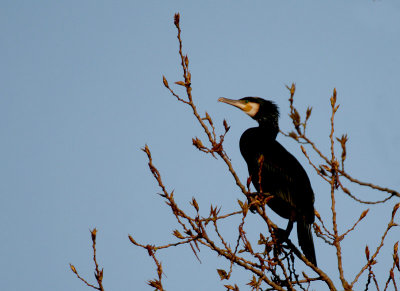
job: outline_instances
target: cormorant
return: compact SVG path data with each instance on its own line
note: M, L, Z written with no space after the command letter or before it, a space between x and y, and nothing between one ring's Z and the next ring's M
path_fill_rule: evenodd
M286 150L276 139L279 129L278 123L279 113L278 107L274 102L257 97L246 97L238 100L234 100L220 97L218 101L232 105L242 110L258 122L259 126L247 129L240 138L240 151L247 164L252 183L258 192L271 194L273 198L267 202L268 206L280 216L289 220L285 235L289 236L293 226L293 222L297 222L297 231L299 244L305 256L315 265L317 265L312 234L311 231L311 226L314 221L314 194L308 177L304 169L295 157Z

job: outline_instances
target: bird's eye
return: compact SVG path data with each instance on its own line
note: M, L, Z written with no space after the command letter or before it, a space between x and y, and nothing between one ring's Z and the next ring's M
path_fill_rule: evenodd
M247 100L245 100L246 105L248 103L250 102Z

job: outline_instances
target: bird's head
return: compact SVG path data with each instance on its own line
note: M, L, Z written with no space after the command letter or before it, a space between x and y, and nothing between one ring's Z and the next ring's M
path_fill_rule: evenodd
M259 97L246 97L236 100L221 97L217 100L220 102L226 103L237 107L243 111L258 122L260 126L264 126L276 128L279 132L278 122L279 114L279 110L277 105L273 101L263 99Z

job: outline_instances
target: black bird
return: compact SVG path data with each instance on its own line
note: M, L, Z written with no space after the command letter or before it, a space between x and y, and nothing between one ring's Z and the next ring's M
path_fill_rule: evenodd
M252 183L258 192L267 193L271 194L273 198L267 202L268 206L280 216L289 220L285 235L289 236L293 226L293 222L297 222L297 231L299 244L305 256L315 265L317 266L311 227L315 217L314 210L314 194L308 176L304 169L295 157L286 150L276 139L279 129L278 121L279 115L279 110L276 104L271 101L256 97L246 97L238 100L234 100L220 97L218 101L232 105L242 110L258 122L259 126L247 129L240 138L240 151L247 164Z

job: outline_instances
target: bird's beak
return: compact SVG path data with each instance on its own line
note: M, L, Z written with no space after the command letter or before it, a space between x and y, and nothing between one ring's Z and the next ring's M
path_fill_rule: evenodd
M230 99L222 97L221 97L217 100L220 102L226 103L227 104L232 105L239 108L244 111L245 111L246 105L242 100L238 100Z
M227 104L232 105L240 109L253 118L258 112L260 107L260 104L255 102L250 102L243 100L235 100L222 97L221 97L217 100L220 102L222 102Z

